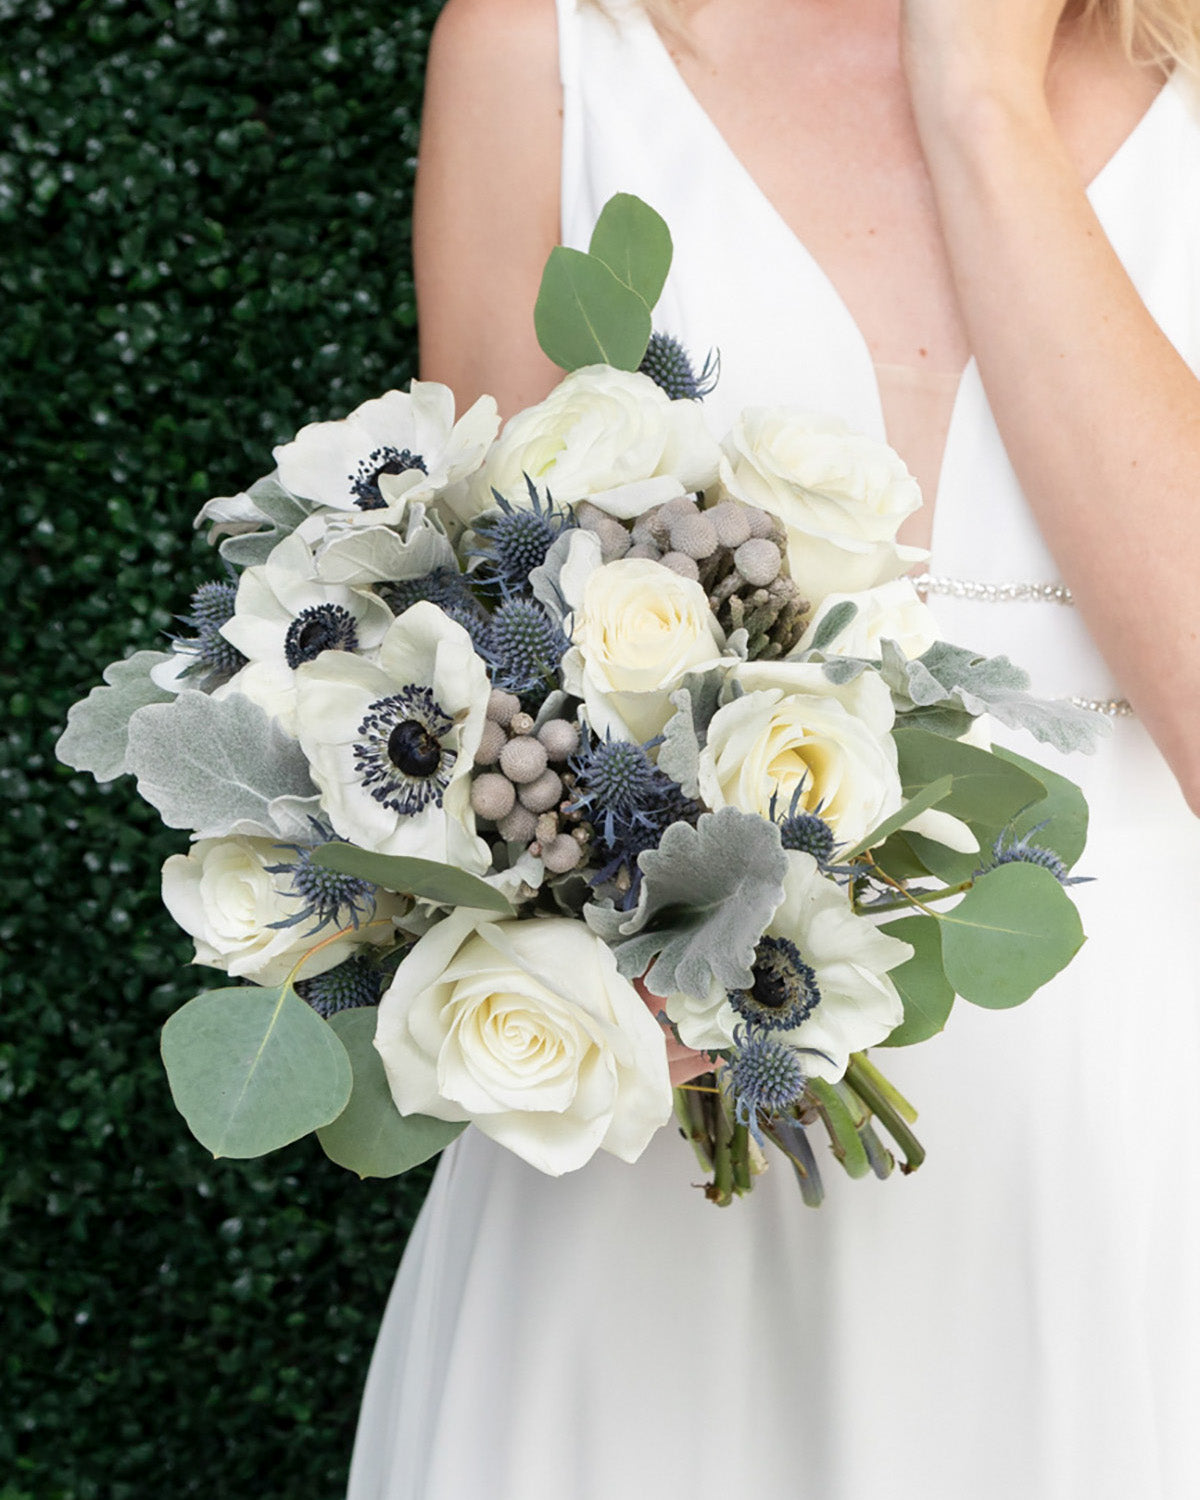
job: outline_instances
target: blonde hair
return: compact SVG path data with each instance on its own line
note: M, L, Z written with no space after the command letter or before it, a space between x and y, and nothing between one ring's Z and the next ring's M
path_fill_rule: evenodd
M1113 28L1130 59L1167 65L1178 63L1200 73L1200 0L1076 0L1068 9L1085 21L1098 21ZM640 0L641 6L664 35L687 47L687 13L704 0ZM590 0L603 8L606 0Z

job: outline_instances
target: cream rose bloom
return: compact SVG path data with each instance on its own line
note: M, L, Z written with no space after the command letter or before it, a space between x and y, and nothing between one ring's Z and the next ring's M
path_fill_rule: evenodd
M629 982L619 974L613 954L583 923L565 918L494 921L477 912L459 911L442 921L421 938L401 964L381 1003L375 1040L397 1109L453 1121L467 1121L541 1171L554 1176L580 1168L599 1148L632 1163L671 1114L672 1102L664 1034Z
M526 475L562 504L586 499L611 514L627 519L676 496L704 489L715 480L720 456L718 446L706 427L699 403L671 400L650 377L597 364L573 371L540 403L514 416L505 426L481 470L471 481L466 521L494 506L493 488L514 505L526 504Z
M903 1018L903 1005L888 972L912 957L913 947L880 931L870 920L852 912L846 892L821 873L812 855L789 850L783 899L758 945L755 966L771 965L776 975L783 975L803 1017L797 1025L774 1031L780 1040L802 1050L799 1061L805 1074L836 1082L844 1073L851 1053L881 1043ZM676 1025L684 1044L701 1050L724 1051L733 1046L735 1029L752 1019L754 1007L716 987L702 1000L679 992L665 999L665 1012Z
M644 742L660 732L673 710L668 697L687 674L707 670L721 662L725 639L699 583L682 577L650 558L621 559L595 568L584 577L569 566L563 570L563 587L579 593L569 600L572 647L562 661L565 690L584 701L588 722L596 733Z
M245 837L198 840L187 853L169 856L162 870L162 899L175 921L195 939L194 961L270 987L282 983L304 953L337 929L314 931L312 921L274 929L271 924L292 919L304 909L305 899L292 892L287 875L269 873L267 866L295 863L295 848L266 839ZM365 944L391 941L395 933L389 920L376 925L363 924L320 950L304 967L300 977L309 978L333 968ZM400 899L381 892L374 914L382 918L400 914L404 906Z
M803 596L816 604L833 592L861 592L902 574L927 555L923 550L897 545L894 537L902 520L921 506L920 489L895 452L884 443L852 430L838 418L781 408L751 408L743 411L722 445L721 489L780 518L786 529L789 570Z
M810 648L822 622L834 607L843 602L853 603L857 608L856 616L825 650L825 654L851 656L872 660L880 660L883 639L891 639L909 659L921 656L938 638L937 622L932 612L919 596L911 580L899 577L866 592L829 594L814 615L793 654L800 655Z
M741 663L730 670L729 681L744 691L714 714L700 759L699 778L701 794L710 809L728 805L769 818L774 797L777 812L789 810L795 794L799 811L820 812L841 845L854 845L903 803L895 743L891 736L895 710L885 682L869 669L846 685L833 685L816 662Z

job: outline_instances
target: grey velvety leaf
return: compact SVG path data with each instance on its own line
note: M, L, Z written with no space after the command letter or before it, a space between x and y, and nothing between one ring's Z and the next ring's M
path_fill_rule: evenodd
M680 688L670 694L670 701L677 710L667 722L662 732L662 743L658 750L657 761L658 767L679 784L686 796L699 797L698 771L701 746L693 718L691 692L686 688Z
M279 484L276 473L257 480L243 495L208 501L196 518L195 525L200 527L206 520L214 522L209 535L210 542L226 532L219 549L222 558L235 567L258 565L264 562L277 543L292 532L316 507L313 503L295 498Z
M835 657L821 663L822 669L828 680L838 686L854 681L871 664L862 659L850 657Z
M543 563L529 572L529 581L532 593L555 622L561 624L568 611L561 587L561 575L573 547L592 547L596 567L600 565L600 542L590 534L574 528L567 528L557 537L548 549Z
M302 750L258 705L236 693L220 700L189 689L170 702L140 708L130 721L127 766L137 778L139 793L158 810L167 826L192 830L199 837L220 837L234 829L267 837L280 836L271 808L276 799L309 799L316 794ZM290 816L296 806L290 800L283 804Z
M908 694L919 707L950 699L975 716L988 712L1007 727L1021 728L1064 753L1094 751L1101 737L1112 729L1107 719L1064 700L1044 700L1028 693L1029 675L1004 656L988 658L944 642L936 642L921 658L908 664ZM944 689L939 699L931 682Z
M170 652L139 651L128 659L110 664L103 672L104 686L98 686L69 709L67 727L55 746L57 758L74 769L89 772L100 782L110 781L125 772L129 720L136 711L150 704L170 701L173 695L155 684L150 677L151 668L170 659Z
M662 995L678 990L704 998L714 981L727 990L751 985L755 946L782 900L787 862L776 826L759 817L728 807L703 815L695 827L682 822L669 827L658 847L638 856L643 876L638 907L621 922L613 945L621 972L631 977L642 974L654 959L653 989Z
M813 650L822 651L827 649L857 616L860 607L851 600L843 600L833 607L820 622L810 646Z

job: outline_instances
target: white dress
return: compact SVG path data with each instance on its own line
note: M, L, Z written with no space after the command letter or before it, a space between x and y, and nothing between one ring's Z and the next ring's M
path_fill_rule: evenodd
M918 1106L928 1161L914 1177L849 1182L830 1159L825 1206L806 1210L788 1171L773 1167L749 1199L717 1211L701 1197L690 1147L666 1128L634 1167L601 1155L579 1173L551 1181L470 1130L445 1154L402 1264L370 1370L351 1474L350 1500L1097 1500L1198 1500L1200 1469L1200 827L1139 721L1122 718L1096 756L1062 762L1028 739L1011 743L1082 781L1092 807L1092 835L1081 869L1096 880L1075 890L1091 940L1066 973L1019 1010L988 1014L959 1002L944 1034L917 1048L880 1054L885 1069ZM633 191L660 209L672 227L677 259L655 321L698 352L720 348L722 380L705 406L719 434L741 404L791 402L884 435L879 386L864 339L829 281L764 197L690 94L653 29L635 17L620 31L597 12L558 0L564 91L563 237L584 246L599 208L614 191ZM1088 191L1102 223L1153 314L1194 368L1200 368L1200 118L1193 86L1178 73ZM957 392L937 496L930 571L961 580L1047 582L1059 576L1019 490L972 364ZM1060 603L935 599L945 637L1022 662L1044 693L1107 699L1121 694L1074 611Z

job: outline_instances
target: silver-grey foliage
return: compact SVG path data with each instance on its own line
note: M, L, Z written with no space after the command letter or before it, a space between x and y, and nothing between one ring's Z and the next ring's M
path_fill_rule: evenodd
M641 976L654 961L652 987L657 994L679 991L706 998L714 982L727 990L750 986L755 947L783 898L787 862L777 826L760 817L728 807L701 816L696 826L678 822L667 829L657 849L644 852L638 859L643 875L638 904L632 912L622 913L598 904L585 908L585 920L613 947L621 972L630 978Z
M137 777L139 794L154 806L169 827L189 829L199 837L217 837L235 833L294 838L317 794L302 749L256 704L238 693L219 699L189 689L171 701L140 708L129 723L128 769Z
M103 672L104 686L98 686L69 710L67 727L56 744L56 758L75 769L88 772L101 782L113 780L127 770L126 762L129 722L135 712L149 704L170 702L173 694L157 686L150 678L151 668L170 659L170 652L139 651L127 659L110 664Z

